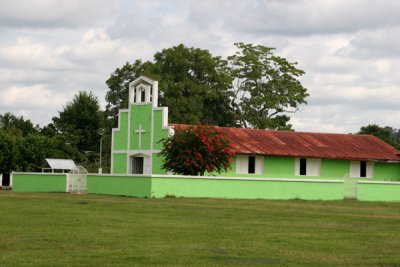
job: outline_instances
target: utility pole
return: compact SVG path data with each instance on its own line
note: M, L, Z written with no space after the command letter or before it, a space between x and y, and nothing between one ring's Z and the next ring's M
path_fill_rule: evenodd
M99 132L100 134L100 153L99 166L98 173L101 174L102 174L102 143L103 131L101 128Z

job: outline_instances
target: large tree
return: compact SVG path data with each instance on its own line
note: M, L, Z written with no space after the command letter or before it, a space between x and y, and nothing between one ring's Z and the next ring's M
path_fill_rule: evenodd
M157 52L154 56L154 62L143 62L138 60L133 64L127 63L121 68L117 69L106 82L110 89L107 94L106 99L108 103L107 110L109 117L116 118L118 110L128 106L129 83L141 75L145 75L160 81L160 104L169 107L169 117L171 122L188 124L207 123L222 126L233 126L276 129L291 129L289 114L297 111L299 106L306 103L307 91L297 79L305 73L296 68L296 64L273 54L273 48L257 45L237 43L238 52L224 60L219 57L214 56L207 50L186 47L182 44Z
M159 80L159 88L160 92L159 101L161 105L169 107L169 113L170 121L177 123L195 124L200 122L223 126L234 125L235 122L234 117L229 101L230 96L228 90L231 84L231 78L228 71L226 62L219 57L212 56L209 51L196 48L187 48L183 44L157 52L154 56L154 62L143 62L137 59L134 64L127 63L121 68L116 69L106 82L110 90L107 92L106 101L108 102L106 112L110 118L115 118L118 114L118 110L122 108L127 108L128 104L129 83L141 75L145 75L151 78Z
M63 110L59 112L59 117L54 117L53 120L54 125L58 132L63 135L68 143L74 146L79 150L84 152L87 151L91 151L95 152L99 151L100 131L104 124L104 115L100 108L99 99L90 92L81 91L76 95L75 95L72 101L67 103Z
M160 104L169 107L169 115L172 122L191 124L205 123L222 126L230 126L235 124L234 115L230 107L228 90L232 81L227 68L227 63L219 57L215 57L207 50L186 47L182 44L170 48L164 49L154 55L154 62L152 72L158 77L160 77Z
M292 126L287 124L290 118L285 114L296 112L300 104L305 104L308 94L306 88L303 87L298 78L305 73L301 70L296 68L296 63L292 63L283 58L273 54L274 48L258 45L240 43L236 43L238 50L236 53L228 58L234 80L232 89L233 95L231 104L242 127L250 127L262 129L290 129Z
M368 134L373 135L379 138L389 144L397 148L398 149L400 149L400 129L398 130L388 126L382 127L376 124L369 124L369 125L361 127L359 132L357 133L360 134Z

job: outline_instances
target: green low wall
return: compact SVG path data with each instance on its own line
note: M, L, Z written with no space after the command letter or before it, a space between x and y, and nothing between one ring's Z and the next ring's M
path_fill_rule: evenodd
M400 201L400 183L390 182L372 183L374 182L358 182L358 200L365 201Z
M12 173L12 190L15 192L66 192L66 174L40 173Z
M167 196L186 197L229 198L256 199L284 199L325 200L339 200L343 199L345 189L343 181L335 180L291 179L258 179L227 177L201 177L158 175L148 176L87 174L87 192L94 194L115 195L135 197L149 197L162 198ZM12 190L16 192L66 192L66 174L36 173L12 173ZM400 182L368 181L359 181L357 185L357 199L363 201L400 201Z
M139 176L117 175L101 175L89 174L87 177L87 192L95 194L116 195L136 197L151 197L151 178L148 176Z
M172 195L178 197L201 197L220 198L269 199L294 199L317 200L336 200L343 199L343 182L313 182L305 181L261 180L219 179L211 178L180 178L152 177L152 196L158 198L164 197L167 195Z

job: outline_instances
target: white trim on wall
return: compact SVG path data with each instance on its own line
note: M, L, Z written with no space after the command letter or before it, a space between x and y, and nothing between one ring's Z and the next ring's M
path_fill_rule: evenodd
M249 174L249 155L236 155L236 173L239 174ZM254 156L255 158L255 175L262 175L264 172L264 156Z
M366 178L373 178L374 176L374 162L368 161L367 163Z
M306 175L300 175L300 158L295 158L295 168L294 172L295 176L320 176L321 164L321 159L319 158L306 158Z
M374 162L370 161L367 161L366 164L366 177L361 177L360 172L361 165L360 161L350 161L350 171L349 173L351 178L373 178L374 176Z
M113 174L113 170L114 164L113 156L115 152L114 148L114 144L115 138L114 139L115 133L115 132L120 131L121 119L121 113L124 112L128 112L129 114L129 109L120 109L118 113L118 123L117 128L112 128L112 132L111 147L111 158L110 173Z
M295 168L294 172L295 176L300 176L300 158L295 158Z
M320 176L321 160L322 159L312 158L307 158L307 162L306 169L307 167L306 174L308 176Z

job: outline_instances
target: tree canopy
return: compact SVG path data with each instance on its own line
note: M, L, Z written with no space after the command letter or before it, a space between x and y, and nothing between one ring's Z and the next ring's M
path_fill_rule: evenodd
M229 75L226 62L219 57L212 56L209 51L197 48L188 48L181 44L171 48L165 49L155 54L151 72L161 79L159 86L161 91L160 104L169 107L169 115L172 122L190 124L206 123L214 125L225 126L231 126L235 124L234 115L229 105L229 94L228 90L231 83L231 79Z
M18 117L14 115L9 112L8 112L4 114L0 114L0 130L19 136L25 136L29 134L34 134L38 132L38 126L34 127L32 122L30 120L26 120L21 116Z
M285 114L295 112L298 108L300 104L306 104L307 89L303 87L298 78L304 74L304 71L296 68L296 63L292 63L283 58L273 54L274 48L258 45L239 43L234 44L240 50L228 58L231 70L231 74L234 79L232 89L233 93L232 104L241 126L246 128L251 127L261 129L290 129L292 126L287 124L290 118Z
M67 103L63 110L59 112L59 117L53 117L53 122L55 127L58 132L65 136L66 141L75 146L79 150L83 152L86 151L92 151L96 152L99 150L100 132L104 124L104 115L101 110L98 98L91 92L81 91L76 95L75 95L72 101Z
M214 56L207 50L196 48L189 48L181 44L155 53L153 62L136 60L134 64L127 63L121 68L117 68L106 82L110 90L107 92L106 101L108 102L107 111L110 117L116 118L118 109L127 107L128 101L129 83L141 75L145 75L160 81L160 104L169 107L169 118L171 122L189 124L207 123L212 125L248 127L264 129L291 129L289 122L290 118L287 114L295 112L301 104L306 104L307 89L303 87L298 79L304 72L296 67L296 63L292 63L283 58L273 54L273 48L260 45L237 43L237 52L225 60L218 56Z
M0 174L5 173L11 172L15 167L16 152L15 145L15 139L13 136L6 132L2 130L0 130Z

